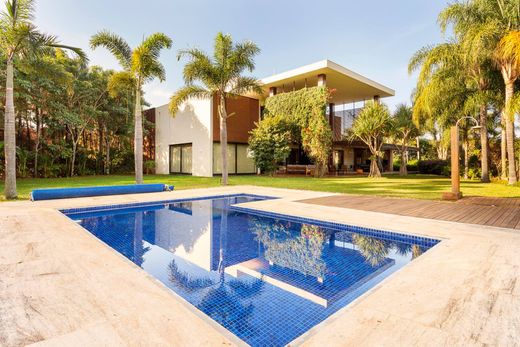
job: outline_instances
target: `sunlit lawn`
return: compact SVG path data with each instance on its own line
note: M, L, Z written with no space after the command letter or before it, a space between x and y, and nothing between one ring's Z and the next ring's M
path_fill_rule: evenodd
M450 180L444 177L421 175L412 175L405 177L400 177L396 175L392 175L377 179L356 176L323 178L299 177L236 176L230 176L230 185L251 185L333 192L353 194L403 197L423 199L440 199L441 193L450 190ZM28 199L30 191L35 188L52 187L75 187L101 185L110 185L131 184L135 181L132 175L116 175L112 176L92 176L69 178L43 179L18 179L18 185L19 199ZM461 189L465 196L520 197L520 186L509 186L501 182L495 182L488 184L484 184L477 181L462 181ZM162 183L173 185L178 189L200 188L217 186L221 183L219 177L209 178L186 176L156 175L145 176L145 183ZM0 183L0 188L3 192L3 183Z

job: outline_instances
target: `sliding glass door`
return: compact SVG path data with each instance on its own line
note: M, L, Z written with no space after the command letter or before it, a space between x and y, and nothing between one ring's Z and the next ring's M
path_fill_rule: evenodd
M192 174L192 143L185 144L170 145L170 173L173 174L177 173L184 174Z

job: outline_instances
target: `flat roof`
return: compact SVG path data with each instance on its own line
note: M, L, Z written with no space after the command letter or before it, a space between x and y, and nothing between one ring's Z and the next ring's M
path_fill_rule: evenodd
M396 95L394 90L348 69L330 60L323 60L318 62L267 77L260 80L264 90L264 96L268 96L269 88L274 87L278 88L278 93L300 89L306 87L316 86L318 81L318 75L325 74L326 78L327 86L331 89L335 90L332 96L332 102L339 104L367 100L371 99L377 95L382 98Z

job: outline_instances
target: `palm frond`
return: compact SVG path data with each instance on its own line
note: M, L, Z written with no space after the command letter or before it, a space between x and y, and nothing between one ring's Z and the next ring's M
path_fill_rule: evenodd
M189 85L181 88L174 93L170 99L169 106L169 113L175 116L178 111L180 106L186 101L191 98L199 99L210 98L213 94L211 91L202 87L194 85Z
M115 57L124 69L130 70L131 67L132 51L130 47L126 41L121 37L107 30L103 30L92 36L90 41L90 45L92 49L102 46L109 50Z
M263 93L263 91L259 82L256 78L252 77L240 76L232 81L232 85L229 91L232 94L241 95L252 92L259 95Z

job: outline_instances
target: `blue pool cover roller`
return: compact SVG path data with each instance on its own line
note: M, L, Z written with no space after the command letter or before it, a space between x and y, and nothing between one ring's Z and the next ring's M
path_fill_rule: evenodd
M148 193L155 192L170 191L174 189L174 187L163 184L138 184L134 185L108 186L90 187L68 188L36 189L31 192L31 201L69 198L86 197L96 196L115 195L125 194Z

